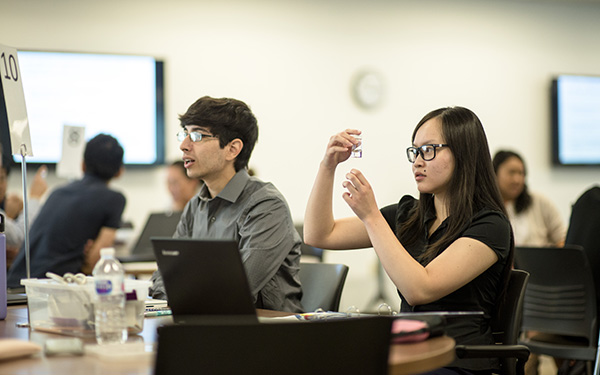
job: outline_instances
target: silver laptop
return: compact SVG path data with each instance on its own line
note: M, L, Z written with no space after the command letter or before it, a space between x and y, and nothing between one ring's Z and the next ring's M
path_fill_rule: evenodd
M174 239L176 238L151 237L156 260L163 279L169 305L176 323L191 323L258 322L257 316L246 273L241 258L236 241L226 240Z

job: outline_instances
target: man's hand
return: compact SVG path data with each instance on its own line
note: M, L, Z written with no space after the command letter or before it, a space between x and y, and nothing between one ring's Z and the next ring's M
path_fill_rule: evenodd
M6 266L9 267L13 262L19 252L19 247L17 246L11 246L7 245L6 248Z
M33 179L30 189L29 196L32 198L40 199L47 190L48 186L46 180L47 171L47 167L43 164L37 171Z
M6 197L5 207L5 211L8 218L15 219L19 216L23 209L23 200L18 195L11 194Z

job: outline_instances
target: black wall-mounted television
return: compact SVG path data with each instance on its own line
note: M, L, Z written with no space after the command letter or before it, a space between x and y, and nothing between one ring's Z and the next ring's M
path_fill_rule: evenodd
M552 82L552 157L554 165L571 166L600 166L600 76L568 75L558 75Z
M163 61L150 56L95 53L83 53L36 51L17 51L30 129L31 139L34 156L26 158L28 163L54 164L60 160L64 125L84 126L86 141L100 133L110 134L119 140L124 149L124 164L132 166L150 166L164 163L164 84ZM21 162L21 156L15 156L14 161Z

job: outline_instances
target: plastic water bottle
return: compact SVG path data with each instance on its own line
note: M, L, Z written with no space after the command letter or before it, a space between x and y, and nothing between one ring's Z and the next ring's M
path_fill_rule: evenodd
M114 248L104 248L100 250L101 258L94 267L93 273L96 296L95 315L95 332L97 341L99 345L110 344L125 343L128 337L125 316L125 308L124 273L123 267L118 260L114 257L115 252Z

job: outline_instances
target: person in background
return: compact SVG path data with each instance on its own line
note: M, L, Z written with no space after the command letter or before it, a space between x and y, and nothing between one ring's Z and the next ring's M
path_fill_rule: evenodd
M229 98L215 98L204 96L191 105L179 119L182 129L177 135L183 155L183 161L189 177L204 181L199 193L186 205L175 233L174 238L231 239L238 241L241 255L248 278L254 303L257 308L294 312L303 312L300 300L302 293L298 274L299 268L301 239L294 227L289 208L283 196L274 185L249 176L247 170L249 160L258 136L258 126L255 116L244 102ZM168 299L159 269L153 274L150 294L153 298Z
M23 200L19 195L13 194L7 194L8 179L11 161L3 156L0 160L0 211L5 217L6 255L6 261L7 269L11 265L18 252L24 240L24 225ZM30 225L36 217L39 211L43 197L48 188L45 176L47 173L47 166L41 166L35 174L29 190L28 211L28 217ZM2 151L0 144L0 155Z
M516 246L552 246L563 247L566 234L566 227L556 206L547 198L540 194L529 191L526 182L526 168L523 158L514 151L499 150L493 158L493 164L499 187L514 233Z
M342 185L347 191L341 196L357 216L334 220L332 209L333 183L337 166L348 159L358 141L352 136L361 134L358 130L348 129L331 137L322 161L307 205L304 224L304 240L308 245L329 249L357 249L373 247L386 272L397 288L402 301L401 312L448 311L483 311L484 315L447 322L446 333L455 339L457 344L479 344L488 345L494 343L489 320L505 290L512 263L513 249L511 229L494 176L487 140L481 122L473 112L463 107L449 107L435 110L426 115L417 125L412 136L412 144L406 151L420 196L418 200L406 194L396 203L379 209L375 200L374 193L365 175L357 169L350 169ZM457 359L448 367L434 371L435 374L469 374L499 368L498 359ZM398 143L392 140L392 149L396 152Z
M175 212L181 212L192 197L197 194L198 191L201 184L200 180L188 177L186 169L183 161L179 160L174 162L167 167L167 186L172 198L172 204L171 209Z
M126 203L126 198L122 193L112 190L108 186L111 180L121 175L123 171L123 149L116 139L109 135L100 134L89 140L85 148L83 165L84 177L80 180L68 184L53 191L45 202L31 227L30 236L30 265L32 278L44 278L47 271L63 276L66 272L91 274L93 268L100 256L100 248L113 246L116 232L120 225L122 213ZM25 255L22 248L9 270L7 277L7 285L11 288L20 287L20 279L26 278Z
M499 150L494 156L492 161L498 184L514 233L516 246L532 246L536 247L549 246L563 247L566 234L566 228L555 205L547 198L541 194L530 192L526 183L526 167L523 158L516 152L505 150ZM537 375L539 366L539 355L531 353L525 367L525 375ZM529 332L528 335L534 335L534 332Z

